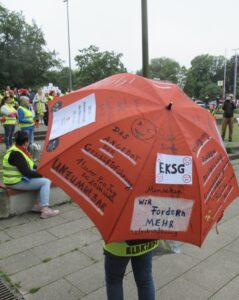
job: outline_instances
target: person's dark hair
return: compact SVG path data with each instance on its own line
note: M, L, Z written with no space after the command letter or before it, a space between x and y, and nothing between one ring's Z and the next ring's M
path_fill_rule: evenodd
M15 143L20 146L24 145L26 141L27 143L28 139L28 134L24 131L17 131L14 135L15 139Z
M9 99L9 96L4 96L1 101L0 107L3 107L1 106L5 105L7 99Z

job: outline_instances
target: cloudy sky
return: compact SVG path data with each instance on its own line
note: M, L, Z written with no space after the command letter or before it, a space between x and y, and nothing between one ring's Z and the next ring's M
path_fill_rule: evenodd
M238 22L239 0L234 0L148 0L149 58L162 57L162 56L174 59L182 65L189 67L192 59L199 54L224 55L227 48L227 57L231 57L235 53L233 49L239 48L239 27ZM69 0L70 30L72 65L74 66L74 59L79 49L86 48L93 44L99 47L101 51L112 51L123 54L122 60L129 72L139 70L142 65L141 16L141 0ZM28 23L34 19L44 33L48 48L59 53L59 57L68 65L67 19L66 4L61 0L0 0L0 3L10 10L22 11Z

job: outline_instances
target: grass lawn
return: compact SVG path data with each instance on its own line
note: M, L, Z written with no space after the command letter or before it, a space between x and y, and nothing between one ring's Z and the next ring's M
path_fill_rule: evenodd
M233 136L232 138L233 142L239 142L239 127L238 123L235 122L234 125L233 132ZM228 142L228 137L229 131L228 127L227 127L225 139L225 144L229 143ZM222 119L222 114L218 115L216 115L217 120L218 119ZM239 114L234 114L234 118L235 118L239 117ZM221 125L218 125L219 132L221 132Z

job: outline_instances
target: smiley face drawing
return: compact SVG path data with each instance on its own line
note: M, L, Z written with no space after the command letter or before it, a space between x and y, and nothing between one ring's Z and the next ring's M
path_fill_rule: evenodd
M131 128L132 133L137 139L144 140L149 140L155 137L157 130L156 126L150 121L146 119L140 118L141 119L137 119L132 123Z

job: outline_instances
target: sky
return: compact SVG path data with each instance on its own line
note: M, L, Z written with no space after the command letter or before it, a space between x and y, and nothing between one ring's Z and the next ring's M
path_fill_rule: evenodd
M220 55L225 55L229 58L236 53L232 50L239 48L239 29L238 22L239 0L148 0L148 27L149 59L161 57L167 57L175 60L182 66L190 67L190 63L193 58L201 54ZM141 18L141 0L69 0L69 8L70 39L71 55L71 65L75 68L74 58L78 53L79 49L88 48L91 44L99 47L100 51L112 51L123 54L122 61L129 72L134 72L142 68L142 41ZM34 20L43 31L49 51L54 49L67 67L69 62L68 51L67 18L66 3L61 0L0 0L1 4L8 9L23 13L26 21L30 23Z

